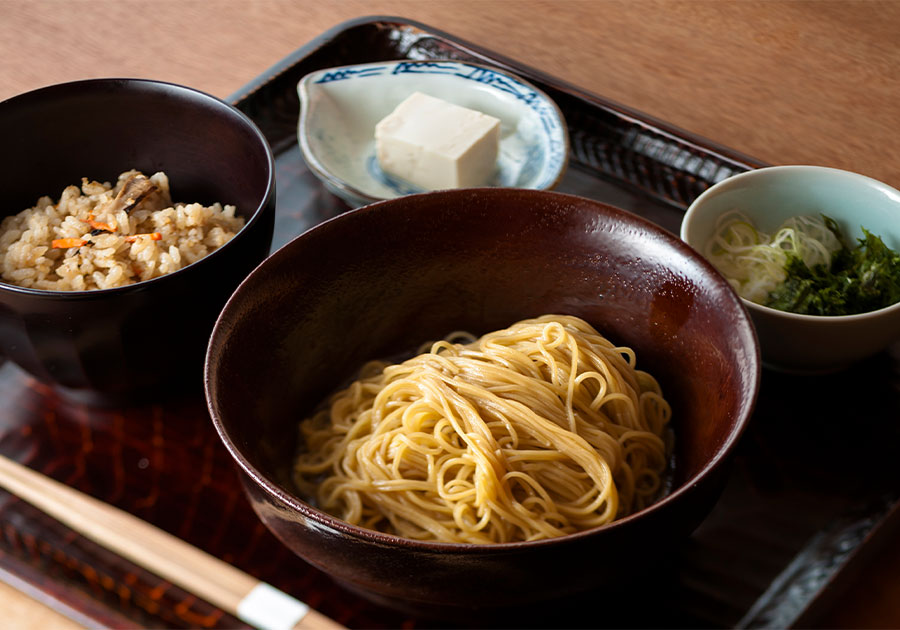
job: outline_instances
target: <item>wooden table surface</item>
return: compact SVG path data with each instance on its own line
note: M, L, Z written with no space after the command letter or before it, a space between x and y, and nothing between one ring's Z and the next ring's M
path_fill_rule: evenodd
M169 80L225 97L315 36L345 20L368 15L392 15L420 21L772 164L818 164L856 171L900 188L900 36L900 1L747 1L451 0L434 1L284 0L0 0L0 99L48 84L92 77L126 76ZM824 627L900 627L900 540L871 559L850 591L840 595L819 623ZM5 627L37 628L78 626L0 583L0 603Z

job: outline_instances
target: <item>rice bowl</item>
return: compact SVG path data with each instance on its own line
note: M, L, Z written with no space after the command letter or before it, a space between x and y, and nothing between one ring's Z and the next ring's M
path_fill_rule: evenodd
M110 78L71 82L44 87L0 102L0 133L6 141L0 159L6 179L0 220L42 204L47 225L54 222L62 231L43 235L40 255L27 243L20 253L32 259L14 262L8 247L23 235L4 237L5 259L34 280L59 281L56 258L74 257L72 276L84 275L85 290L49 284L42 288L14 283L2 277L4 260L0 260L0 355L70 399L91 404L133 404L196 392L202 379L203 353L215 318L234 289L270 251L275 220L275 161L264 135L246 115L224 101L185 86L151 80ZM113 193L105 191L118 185L118 174L133 168L151 178L156 173L166 173L174 202L184 201L185 226L178 227L179 203L156 224L139 219L152 200L151 181L137 180ZM232 205L245 224L230 240L212 250L216 242L203 243L211 229L188 225L194 201L205 207ZM114 203L69 219L69 227L55 206L66 189L72 199L94 196L96 202ZM178 240L182 235L211 251L193 263L190 244ZM97 263L116 260L122 267L119 279ZM121 239L123 251L137 255L137 274L130 258L115 259ZM68 238L93 242L79 247L68 247ZM91 283L109 287L94 291ZM170 205L162 201L153 211Z

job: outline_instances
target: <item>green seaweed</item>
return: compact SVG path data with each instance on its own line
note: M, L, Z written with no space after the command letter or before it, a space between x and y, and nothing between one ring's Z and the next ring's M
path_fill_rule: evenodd
M785 268L787 276L783 284L769 294L766 306L794 313L831 316L857 314L880 309L900 301L900 255L886 246L880 237L863 228L864 238L858 240L856 248L848 248L839 228L833 219L823 216L827 227L838 236L844 247L833 254L830 267L818 265L811 269L796 255L789 256Z

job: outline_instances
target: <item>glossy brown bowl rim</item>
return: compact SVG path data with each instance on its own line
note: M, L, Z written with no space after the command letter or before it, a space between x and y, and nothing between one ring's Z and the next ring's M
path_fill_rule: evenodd
M213 95L193 87L167 81L143 78L115 77L103 77L77 80L48 85L12 96L0 102L0 116L3 108L17 100L53 98L56 91L92 90L104 85L122 84L128 91L135 85L141 85L160 93L171 91L190 95L192 102L196 99L208 101L238 117L254 135L264 150L268 176L265 190L257 207L248 215L241 214L245 219L245 225L227 242L200 259L175 271L146 280L116 287L75 291L44 289L20 286L0 280L0 293L7 292L32 296L41 299L87 300L114 294L147 290L154 285L167 279L192 270L197 270L209 265L208 261L237 241L256 223L262 220L261 215L275 194L276 183L274 154L266 137L253 120L235 106Z
M266 493L309 520L363 542L429 552L475 555L489 553L513 553L546 546L566 544L607 531L617 530L667 508L726 465L737 446L752 417L758 395L761 377L761 354L755 330L745 307L735 291L710 263L686 243L656 224L624 209L582 196L545 190L486 187L482 188L432 191L380 201L353 209L324 221L301 234L272 254L242 281L226 303L213 329L204 364L204 391L208 410L216 431L231 456L244 474ZM750 394L743 402L739 415L721 446L698 473L652 504L627 516L603 525L561 536L537 540L487 544L422 541L373 530L352 524L317 508L284 489L253 466L229 436L212 395L214 367L212 363L213 348L226 326L224 318L233 303L240 299L257 274L272 261L288 256L296 244L333 229L335 224L365 213L378 212L381 207L398 203L410 204L410 199L439 196L448 197L473 194L502 196L511 193L545 198L549 201L589 204L604 213L624 220L664 238L679 254L697 262L728 298L752 339Z

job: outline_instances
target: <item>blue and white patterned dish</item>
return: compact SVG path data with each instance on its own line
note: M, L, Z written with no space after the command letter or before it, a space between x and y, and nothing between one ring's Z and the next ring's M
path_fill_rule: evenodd
M559 182L567 166L568 136L564 119L558 107L545 93L529 83L508 73L477 64L449 61L390 61L324 69L308 74L298 84L301 107L298 135L303 156L311 170L331 191L354 206L422 191L386 174L380 169L375 153L374 129L376 124L413 92L417 91L497 117L501 122L498 170L490 186L541 189L551 189Z

